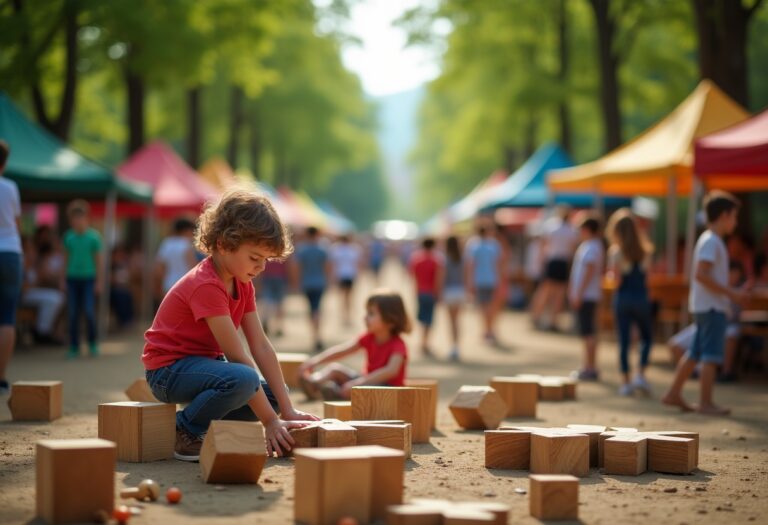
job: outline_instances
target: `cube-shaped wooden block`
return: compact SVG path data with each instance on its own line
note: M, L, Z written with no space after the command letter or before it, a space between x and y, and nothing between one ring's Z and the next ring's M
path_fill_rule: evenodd
M321 421L318 427L317 442L317 447L332 447L355 446L357 443L356 435L357 431L354 427L338 420L327 419Z
M117 443L117 460L132 462L145 462L173 458L174 452L176 429L176 405L154 402L129 402L101 403L98 408L98 437Z
M600 468L604 467L604 458L605 440L618 436L623 436L627 434L637 434L637 430L631 431L626 429L624 430L611 430L601 433L598 437L598 458L597 467Z
M538 432L533 432L531 436L531 472L538 474L569 474L580 477L588 476L589 472L589 437L584 434L575 434L564 431L545 430Z
M248 483L257 484L266 460L266 453L264 431L262 423L241 421L215 420L210 423L209 429L204 439L200 455L200 463L203 480L207 483Z
M443 525L443 508L436 506L429 506L414 504L398 505L389 506L387 510L386 525Z
M450 404L449 408L459 426L466 429L496 429L507 413L507 407L500 395L492 387L482 386L465 386L461 387Z
M73 439L71 440L43 440L36 443L36 515L49 523L92 522L95 514L101 510L110 515L113 510L116 460L116 447L114 443L100 439Z
M402 503L404 480L405 454L401 451L376 445L354 447L361 455L369 457L371 462L372 487L370 516L372 521L385 518L387 507L391 505L398 505Z
M291 388L299 387L298 368L309 357L305 354L299 353L291 353L277 352L276 354L282 373L286 385Z
M526 470L530 469L531 432L527 431L505 430L488 430L484 432L485 442L485 467L492 469Z
M323 403L324 413L324 419L334 419L342 421L348 421L352 419L352 408L351 401L327 401Z
M318 446L318 429L320 422L315 421L304 427L290 429L289 432L294 440L293 449L306 448L314 448Z
M405 379L404 382L405 386L420 388L428 388L431 393L430 401L431 411L431 428L436 430L437 426L436 423L439 394L439 384L437 380L429 379L418 379L415 378L411 379Z
M576 477L569 475L559 475L531 474L530 478L529 497L531 516L543 520L578 520L578 492L579 482Z
M549 378L542 378L539 384L539 396L541 401L563 401L566 397L566 387L562 380Z
M349 423L357 430L357 445L378 445L403 451L406 458L411 458L412 445L411 430L412 426L410 423L390 424L372 423L356 421Z
M604 426L596 425L572 424L568 424L567 428L576 432L579 433L588 435L590 440L590 467L597 467L599 459L599 436L608 429Z
M364 386L362 387L353 387L351 391L352 411L354 420L402 420L412 424L411 430L413 443L429 443L431 428L430 402L431 396L429 389L410 387L386 387Z
M678 474L687 474L692 472L696 469L697 461L696 454L697 448L695 439L657 435L648 437L647 453L648 457L648 470L665 473Z
M8 404L13 421L52 421L62 416L63 400L63 385L61 381L18 381L12 384L11 393Z
M371 522L371 510L373 479L373 463L368 456L359 452L360 447L300 449L294 452L295 460L295 470L294 517L295 521L309 525L336 525L340 518L350 516L362 523Z
M662 436L666 436L682 438L688 438L694 440L694 446L695 466L698 467L699 447L699 435L697 432L681 431L657 431L653 433Z
M604 450L604 469L606 474L611 474L631 476L636 476L646 471L648 462L647 459L647 446L648 438L644 434L638 433L633 434L626 434L613 437L607 439L603 442Z
M502 398L507 406L507 410L506 417L526 417L535 418L538 399L538 381L513 377L495 376L490 381L490 386L496 390Z
M143 402L159 402L152 392L145 378L138 378L124 391L129 400Z

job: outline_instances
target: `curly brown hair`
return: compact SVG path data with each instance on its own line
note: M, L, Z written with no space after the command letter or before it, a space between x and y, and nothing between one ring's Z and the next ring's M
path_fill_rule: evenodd
M403 333L409 333L411 330L411 323L406 312L403 300L400 294L388 289L377 289L367 298L366 307L375 306L383 320L391 325L391 334L396 335Z
M209 205L199 218L195 235L195 246L203 253L210 255L217 249L232 251L236 250L245 242L252 242L266 247L275 253L276 258L284 259L294 251L289 230L282 222L268 198L256 192L242 189L233 189L224 193L218 201Z

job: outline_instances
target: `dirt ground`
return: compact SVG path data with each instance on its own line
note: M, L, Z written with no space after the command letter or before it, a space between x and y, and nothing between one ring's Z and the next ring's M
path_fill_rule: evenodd
M580 481L580 520L586 523L729 523L766 522L768 511L768 392L764 379L716 387L718 401L734 410L729 418L715 418L677 412L657 402L673 375L665 346L655 346L649 378L654 390L651 399L618 397L617 348L609 336L602 341L598 359L604 376L602 383L578 385L578 401L539 404L537 420L513 420L519 424L558 426L575 423L636 427L642 430L679 430L700 432L700 469L688 477L650 473L635 477L606 475L595 469ZM574 336L531 332L526 315L506 312L499 320L498 329L504 349L494 349L481 343L478 315L468 307L463 316L462 363L445 362L448 351L447 315L438 309L434 336L437 361L420 358L413 333L408 339L411 356L409 376L436 378L441 382L438 427L429 444L413 445L413 457L406 464L404 500L414 497L446 498L455 501L499 501L511 505L511 522L530 523L527 494L518 494L515 489L528 489L527 472L484 469L483 432L459 430L446 406L455 392L463 384L486 385L490 376L523 373L564 375L579 366L580 344ZM11 423L5 397L0 400L0 523L35 523L35 472L34 443L40 439L97 437L97 403L125 400L123 389L143 373L139 357L142 345L141 331L108 338L102 345L102 357L65 361L63 348L34 348L17 350L9 371L9 380L62 380L64 384L64 417L49 424ZM292 523L295 478L291 459L269 459L258 485L211 486L201 482L199 465L170 460L143 464L118 462L117 488L135 485L144 478L156 479L163 487L179 486L185 495L177 507L160 502L143 504L143 513L132 518L133 525L183 523ZM288 298L284 337L272 339L278 351L308 352L310 344L304 302L299 296ZM370 276L356 289L356 327L344 328L338 320L338 297L331 293L324 301L326 342L330 344L352 337L362 328L362 300L373 284ZM410 300L412 292L396 266L389 265L382 281L399 284ZM291 395L298 407L321 415L321 403L307 403L299 393ZM686 396L693 401L699 389L696 382L686 385Z

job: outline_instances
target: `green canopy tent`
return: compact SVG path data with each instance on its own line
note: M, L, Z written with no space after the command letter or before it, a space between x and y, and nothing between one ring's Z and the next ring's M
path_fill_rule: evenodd
M115 216L115 205L118 198L152 205L152 189L148 186L121 180L108 168L81 155L26 117L5 93L0 92L0 139L8 143L11 151L3 175L12 180L18 185L22 201L26 203L43 202L66 202L76 198L105 200L106 204L105 225L106 246L112 247ZM99 326L102 334L106 328L108 316L108 300L101 300L99 306ZM107 249L103 261L106 277L111 264L111 252ZM104 297L109 297L109 279L104 280Z

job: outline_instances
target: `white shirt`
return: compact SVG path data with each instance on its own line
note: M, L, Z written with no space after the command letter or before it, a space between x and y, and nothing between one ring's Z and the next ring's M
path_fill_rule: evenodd
M334 274L337 279L354 279L357 274L362 254L359 246L349 243L337 243L332 246L331 253L331 260L333 264Z
M21 214L21 206L18 188L15 182L4 177L0 176L0 252L10 252L20 254L22 253L22 248L16 220Z
M557 259L566 260L570 260L574 249L578 241L578 231L567 222L557 217L552 217L546 221L544 225L546 244L546 256L547 260Z
M710 230L706 230L698 239L694 251L689 300L689 310L693 313L704 313L713 309L729 315L730 308L729 298L723 294L717 294L699 282L695 277L699 262L704 261L712 263L711 277L719 284L724 287L728 287L728 275L729 259L726 247L722 239L716 234Z
M165 273L163 277L163 290L166 292L182 277L191 269L188 262L189 252L193 249L191 240L185 237L179 236L170 236L163 240L158 250L157 259L165 265Z
M584 294L580 299L588 301L598 301L601 297L601 281L604 263L603 246L600 240L595 238L582 242L577 249L574 260L569 286L569 297L575 300L579 289L585 276L587 265L591 264L594 265L594 271L589 281L584 290Z

